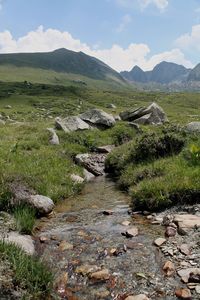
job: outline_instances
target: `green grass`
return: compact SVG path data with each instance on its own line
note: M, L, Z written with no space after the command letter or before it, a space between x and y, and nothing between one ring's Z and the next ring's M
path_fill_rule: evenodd
M35 209L30 207L26 205L20 205L15 208L14 209L14 216L16 220L16 225L17 229L20 233L27 234L31 234L35 223L35 219L36 213Z
M117 176L119 187L129 192L133 200L133 209L156 211L177 205L192 204L199 201L200 191L200 184L198 179L200 175L199 162L194 161L190 154L189 148L189 144L194 142L199 144L200 138L196 136L181 134L179 131L178 135L174 133L167 134L167 146L169 141L169 136L173 137L170 141L171 144L169 148L162 146L163 137L163 133L156 133L156 139L153 135L146 136L122 146L118 148L109 155L106 162L106 167L109 172ZM184 139L185 143L184 149L182 142L178 148L178 142ZM156 148L156 143L160 147ZM163 148L165 151L163 154Z
M13 244L9 244L2 241L0 241L0 260L7 260L10 264L11 267L14 272L14 276L13 281L17 285L23 290L27 290L27 298L25 297L24 299L46 299L52 288L53 276L46 266L46 265L36 258L32 257L28 255L22 250L18 247Z

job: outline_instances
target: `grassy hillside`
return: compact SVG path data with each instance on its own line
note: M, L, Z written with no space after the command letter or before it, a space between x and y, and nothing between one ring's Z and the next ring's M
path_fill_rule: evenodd
M107 65L101 61L93 57L87 55L82 52L76 52L68 50L63 48L64 49L59 49L52 52L40 53L28 53L0 54L0 65L11 65L17 67L24 67L47 70L51 70L60 73L75 74L85 76L97 80L109 80L112 78L117 81L124 82L124 80L121 75Z

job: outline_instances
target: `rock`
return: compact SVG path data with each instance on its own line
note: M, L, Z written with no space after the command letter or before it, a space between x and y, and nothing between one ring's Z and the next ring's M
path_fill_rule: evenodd
M192 122L186 125L186 130L190 132L200 132L200 122Z
M168 214L164 216L162 221L162 225L167 226L169 226L171 222L172 224L174 217L175 216Z
M107 104L106 108L107 106L107 108L116 109L116 106L114 104L110 103L111 104Z
M94 280L99 281L104 281L109 279L110 278L110 274L108 269L104 269L99 271L98 271L91 274L89 277Z
M35 250L34 243L31 236L29 235L22 235L17 232L13 232L15 231L8 233L8 235L7 237L3 239L6 243L9 242L9 243L13 243L17 246L18 246L24 250L27 254L32 255L34 254Z
M103 289L101 290L97 290L95 293L95 299L107 299L110 294L110 293L107 289Z
M65 241L61 241L59 245L59 250L63 251L68 250L72 250L73 249L73 245Z
M87 182L88 182L94 179L95 177L92 173L88 172L85 168L83 172L86 183Z
M138 228L134 226L135 227L132 227L126 231L124 235L128 238L130 238L134 237L138 235Z
M0 119L0 125L4 126L6 124L5 121L4 121Z
M80 176L75 174L71 174L70 177L74 183L78 184L82 184L84 182L84 178L83 178Z
M190 250L189 246L186 244L182 244L179 248L180 252L185 255L186 255L186 256L190 254L191 251Z
M48 238L45 236L40 236L39 240L40 240L41 243L46 243L44 242L48 241Z
M121 117L118 115L117 115L114 117L115 121L121 121Z
M173 275L175 272L175 268L174 264L170 261L168 261L164 264L163 269L164 273L165 271L166 276L168 276L168 277Z
M39 213L44 214L48 214L53 210L54 206L54 205L53 201L49 198L45 196L39 195L31 195L27 200L29 204L35 208Z
M10 105L6 105L5 108L7 109L11 109L13 107Z
M127 300L150 300L147 296L143 294L138 294L140 295L133 296L129 296L126 298L124 299Z
M80 154L75 157L75 162L80 165L84 167L85 169L91 173L96 176L100 176L104 175L104 164L106 157L106 155L104 154Z
M163 238L159 238L155 240L154 243L155 245L159 247L163 245L165 242L166 244L166 239Z
M186 269L182 269L177 272L178 274L181 278L184 283L188 283L190 278L190 276L191 274L196 275L200 275L200 268L188 268Z
M200 228L200 216L196 215L188 214L177 214L175 215L174 216L174 221L178 226L179 229L183 230L187 229Z
M96 146L95 151L99 153L107 153L107 154L111 152L112 152L112 151L115 147L115 145L105 145L107 146L103 146L97 147Z
M155 103L153 102L152 104L147 107L141 107L138 109L130 111L126 111L121 113L120 114L121 119L125 121L133 121L138 124L145 124L143 125L152 124L162 124L168 121L168 120L165 113L161 107Z
M134 242L132 241L128 241L126 244L127 249L132 249L130 250L135 249L139 249L145 246L141 243Z
M57 291L57 292L60 296L64 296L65 294L65 290L67 286L68 280L68 273L66 272L62 272L64 273L60 274L58 278L56 278L56 280L54 284L54 286Z
M116 121L115 120L113 116L107 113L102 110L98 109L92 109L84 113L79 116L82 120L90 123L90 124L106 126L106 127L110 127L114 126Z
M128 226L132 223L129 221L123 221L122 224L124 226Z
M165 235L168 237L174 237L175 236L177 232L176 228L169 226L166 228Z
M140 127L139 124L137 124L133 122L128 122L128 125L133 128L138 132L140 131Z
M197 285L195 288L196 293L199 294L200 294L200 285Z
M47 128L47 130L51 133L51 137L49 141L51 143L49 144L55 145L59 145L60 144L58 136L53 128Z
M80 274L84 276L89 274L92 273L97 272L98 268L99 269L96 265L92 265L84 264L86 265L79 266L76 268L75 273Z
M68 132L80 130L86 130L90 129L90 126L80 118L76 116L72 116L62 119L58 117L55 120L55 125L56 129L60 129L64 131L64 132Z
M114 214L112 213L114 212L110 210L107 210L103 211L103 214L107 216Z
M189 289L183 289L179 288L181 289L176 289L175 292L175 294L178 298L183 299L193 299L190 297L192 297L191 293Z

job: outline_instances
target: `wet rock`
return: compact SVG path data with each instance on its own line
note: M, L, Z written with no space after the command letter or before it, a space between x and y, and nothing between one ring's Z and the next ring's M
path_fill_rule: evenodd
M95 265L90 265L86 264L84 265L78 266L75 271L75 273L80 274L84 276L89 274L92 273L97 272L95 271L99 270L99 267Z
M96 177L94 175L85 169L84 168L83 174L86 182L88 182L94 179Z
M132 241L128 241L126 244L127 249L138 249L143 247L145 246L141 243L134 242Z
M171 224L174 218L174 216L170 214L168 214L163 217L162 225L167 226L171 225L170 224L170 222Z
M110 127L114 126L116 121L115 120L113 116L107 113L102 110L98 109L92 109L84 113L79 116L82 120L90 123L90 124L106 126L106 127Z
M121 224L124 226L128 226L132 223L129 221L123 221Z
M125 300L150 300L147 296L143 294L138 294L140 295L131 296L127 296L129 297L125 298Z
M41 243L46 243L44 242L48 241L48 238L45 236L40 236L39 240L40 240Z
M178 298L183 299L188 299L186 300L193 299L190 297L192 297L191 293L189 289L180 289L182 288L178 289L175 290L175 294Z
M185 268L187 269L182 269L177 272L178 274L181 278L181 279L184 283L188 283L190 278L190 276L191 274L196 275L200 275L200 268Z
M51 136L49 140L49 143L52 145L59 145L60 144L58 135L56 133L54 129L52 128L48 128L46 129L50 132Z
M165 243L166 243L167 240L163 238L157 238L154 242L155 245L159 247L163 245Z
M7 237L2 240L7 243L13 243L17 246L18 246L24 250L27 254L32 255L35 253L35 249L33 240L31 236L27 235L22 235L17 232L10 232Z
M74 183L78 184L82 184L84 181L84 179L80 176L75 174L71 174L70 177Z
M80 118L76 116L72 116L62 119L58 117L55 120L55 127L56 129L60 129L64 131L64 132L68 132L81 130L85 130L90 129L90 126Z
M172 276L175 272L175 268L174 264L170 261L168 261L164 264L163 269L164 273L165 271L166 276Z
M174 221L178 226L179 228L185 230L183 229L188 229L199 228L200 226L200 216L196 215L188 214L180 214L182 215L177 214L175 215L174 216Z
M190 252L190 247L186 244L182 244L179 248L180 252L185 255L186 255L186 256L190 254L191 250Z
M93 273L89 275L90 278L96 281L104 281L109 279L110 275L109 271L108 269L104 269Z
M110 216L108 215L113 215L113 211L109 210L105 210L104 212L103 210L103 215Z
M104 154L80 154L75 157L75 159L76 163L82 166L88 171L94 175L96 176L100 176L104 175L104 164L106 157L106 155Z
M73 245L72 244L65 241L61 241L59 245L59 249L60 251L71 250L73 249Z
M176 228L169 226L166 228L165 235L168 237L174 237L175 236L177 232Z
M139 232L137 227L135 226L133 227L132 227L129 229L124 233L122 234L124 235L128 238L136 237L138 235L138 231Z

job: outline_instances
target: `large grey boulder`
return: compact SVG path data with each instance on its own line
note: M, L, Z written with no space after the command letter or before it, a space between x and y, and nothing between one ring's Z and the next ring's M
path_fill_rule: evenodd
M188 124L187 123L186 129L187 131L192 132L199 132L200 134L200 122L192 122Z
M22 235L17 232L13 231L10 231L7 236L3 238L1 236L1 240L4 240L5 243L12 243L19 247L27 253L27 254L32 255L34 254L35 250L34 244L33 240L30 235Z
M116 122L113 116L107 113L102 110L98 109L92 109L86 112L81 114L80 117L83 120L90 123L91 124L103 126L110 127L114 126Z
M48 128L46 129L50 132L51 136L49 140L49 143L53 145L59 145L59 140L58 136L53 128Z
M126 111L121 113L120 116L124 121L133 121L138 124L148 125L149 124L153 124L151 125L158 124L162 124L169 121L168 120L167 117L164 111L159 105L154 102L152 104L145 108L146 107L141 107L135 110Z
M80 154L75 157L75 159L76 163L82 166L89 172L96 176L100 176L104 175L104 165L106 157L106 155L104 154Z
M54 202L49 198L45 196L39 195L31 195L27 200L28 203L32 206L41 214L48 214L53 210L54 206Z
M62 119L58 117L55 120L55 125L56 129L60 129L64 131L64 132L68 132L80 130L85 130L90 129L90 126L79 117L77 116L69 116L69 117Z

